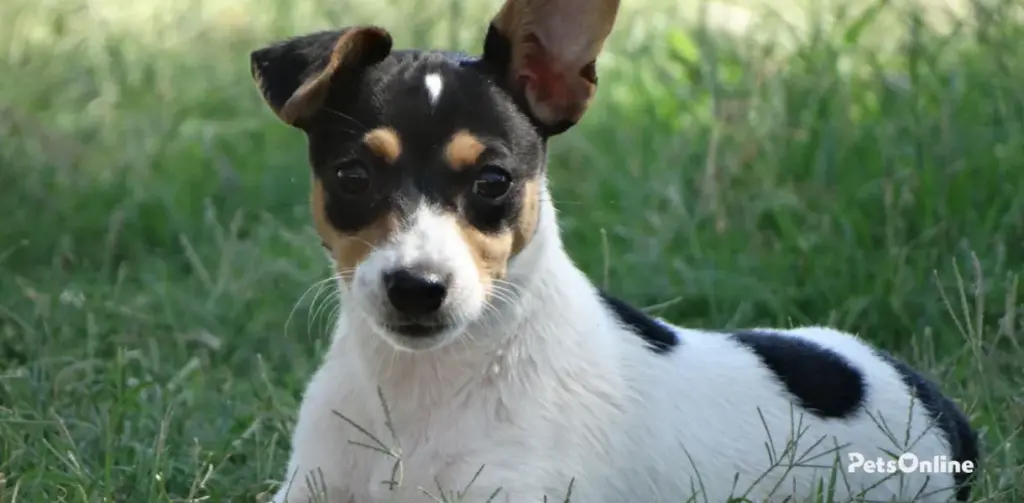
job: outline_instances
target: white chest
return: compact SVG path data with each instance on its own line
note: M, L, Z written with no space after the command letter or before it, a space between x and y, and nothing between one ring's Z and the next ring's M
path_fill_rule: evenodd
M465 398L450 403L425 405L410 402L389 404L390 427L378 399L376 409L368 408L365 401L346 408L360 411L356 416L344 416L357 424L359 429L338 416L339 433L346 444L337 465L347 468L347 488L357 502L418 502L451 501L456 493L464 495L466 501L486 501L497 491L499 496L491 501L530 501L535 493L539 502L546 485L558 487L562 482L558 467L558 442L528 414L514 415L501 401Z

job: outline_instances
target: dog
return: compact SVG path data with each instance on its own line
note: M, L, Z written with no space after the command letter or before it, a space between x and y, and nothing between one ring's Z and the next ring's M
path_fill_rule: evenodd
M331 262L341 309L330 346L304 393L293 433L286 475L273 502L573 501L587 503L722 501L740 497L750 501L865 500L967 501L979 455L976 437L963 413L929 381L903 363L851 334L821 326L718 332L688 329L657 319L596 287L565 252L547 182L546 142L580 122L598 89L596 62L618 14L619 0L507 0L488 25L480 56L437 51L397 50L385 28L357 26L294 37L251 52L252 74L267 105L281 121L305 133L310 167L312 221ZM936 459L958 469L923 468Z

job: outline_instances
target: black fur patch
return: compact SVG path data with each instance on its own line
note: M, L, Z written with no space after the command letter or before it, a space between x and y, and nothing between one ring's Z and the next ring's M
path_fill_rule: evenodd
M260 90L268 103L275 110L282 108L289 98L301 85L306 78L319 73L326 67L332 50L339 37L347 30L334 31L321 31L287 39L266 47L253 51L250 55L252 75L260 85Z
M815 343L793 336L769 332L744 331L731 334L732 339L751 349L792 395L799 406L821 418L839 419L851 417L862 409L866 392L865 379L861 372L840 355Z
M945 396L935 384L914 370L908 365L882 350L876 349L876 354L886 361L898 371L904 383L913 390L919 404L924 406L931 420L935 422L935 427L939 428L950 445L952 459L959 462L972 461L975 469L973 473L956 473L953 478L958 487L956 494L957 501L969 501L973 479L977 472L979 461L979 449L977 436L970 426L968 420L955 403Z
M644 340L655 354L666 354L679 345L678 337L673 331L645 313L621 300L616 298L605 292L599 291L602 300L620 322L631 331Z

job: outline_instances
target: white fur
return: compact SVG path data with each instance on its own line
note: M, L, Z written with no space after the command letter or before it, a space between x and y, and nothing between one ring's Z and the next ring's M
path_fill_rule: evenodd
M802 464L832 465L837 454L814 456L848 443L838 453L839 467L847 466L849 452L858 452L871 459L902 451L877 423L863 415L847 420L822 420L793 406L780 384L750 351L721 334L676 327L682 345L665 356L652 353L637 336L622 329L601 302L591 282L571 261L561 243L554 208L545 192L538 231L532 241L511 263L505 292L453 342L428 351L397 351L355 306L380 299L361 300L342 284L343 312L329 350L305 392L294 433L287 480L273 501L310 502L306 480L308 472L317 470L331 502L429 502L424 489L436 495L438 484L449 491L462 490L482 465L483 469L462 502L484 502L499 487L498 503L561 501L572 479L573 501L584 503L723 502L730 496L741 496L764 472L770 472L746 494L751 501L781 501L790 494L800 501L812 496L819 482L827 486L829 473L802 466L771 468L768 443L780 458L797 428L796 457ZM894 370L854 336L823 327L803 327L783 332L815 341L845 356L866 375L868 409L901 443L909 430L913 453L923 459L950 453L937 428L927 431L925 412ZM430 254L448 267L461 270L469 252L452 246L449 227L435 215L420 216L436 234L407 235L402 243L372 254L364 267L368 274L416 253ZM839 471L835 501L844 501L861 489L877 484L866 496L871 500L908 499L919 492L925 475L898 477ZM359 424L401 455L401 484L393 493L383 481L391 480L395 459L349 442L376 444L341 418L335 411ZM952 476L932 474L925 493L952 486ZM386 400L397 438L389 433L378 395L378 385ZM915 501L946 501L947 493ZM480 292L462 293L469 300Z
M428 93L428 98L431 106L436 106L440 98L443 87L443 82L439 73L428 73L425 78L424 82Z
M386 243L378 244L366 260L357 267L351 289L342 284L343 304L352 305L352 313L360 313L368 326L399 350L419 350L435 348L450 342L464 331L468 322L478 317L485 306L486 295L469 250L460 235L455 217L430 206L421 206L412 215L402 231L396 233ZM409 267L422 267L442 277L449 276L447 297L440 310L452 325L452 329L432 337L413 339L395 336L377 321L390 316L388 302L382 280L386 272Z

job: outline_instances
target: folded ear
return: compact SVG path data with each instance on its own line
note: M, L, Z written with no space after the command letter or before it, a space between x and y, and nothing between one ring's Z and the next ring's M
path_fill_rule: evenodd
M357 78L366 67L381 61L389 55L392 47L392 38L386 30L371 26L350 27L339 31L320 32L290 39L253 51L250 56L252 74L267 104L283 122L300 128L303 121L322 107L332 87L348 78Z
M596 59L612 29L620 4L620 0L506 0L496 17L492 20L485 44L483 59L499 68L509 89L524 101L530 115L547 129L549 134L557 134L574 125L586 111L595 92L597 83Z

